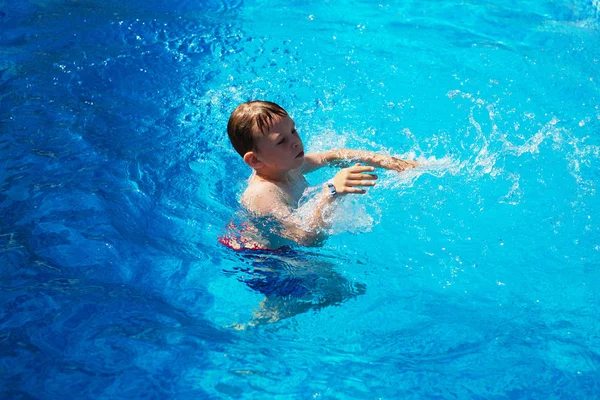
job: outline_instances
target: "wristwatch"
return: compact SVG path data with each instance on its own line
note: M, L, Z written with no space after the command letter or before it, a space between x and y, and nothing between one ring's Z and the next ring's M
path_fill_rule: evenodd
M332 197L334 197L337 193L335 186L331 181L327 181L325 185L327 186L329 190Z

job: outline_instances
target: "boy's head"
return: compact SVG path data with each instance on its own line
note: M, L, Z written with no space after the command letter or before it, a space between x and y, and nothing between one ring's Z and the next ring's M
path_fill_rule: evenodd
M304 159L303 144L295 128L294 122L283 108L274 103L266 101L251 101L239 105L230 116L227 129L230 140L235 149L249 166L256 170L269 171L284 171L294 169L301 165Z
M256 146L257 138L268 133L269 129L273 124L277 117L284 117L288 116L287 112L280 106L272 102L256 100L240 104L232 113L229 119L227 129L229 138L235 150L243 157L248 152L257 150Z

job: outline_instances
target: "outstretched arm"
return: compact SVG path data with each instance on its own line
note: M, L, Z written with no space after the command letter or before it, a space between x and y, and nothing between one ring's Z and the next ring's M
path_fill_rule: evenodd
M409 160L402 160L398 158L379 154L374 152L358 150L342 149L306 154L302 172L309 173L327 165L343 163L359 162L378 167L394 170L401 172L407 169L413 168L419 165L417 162Z

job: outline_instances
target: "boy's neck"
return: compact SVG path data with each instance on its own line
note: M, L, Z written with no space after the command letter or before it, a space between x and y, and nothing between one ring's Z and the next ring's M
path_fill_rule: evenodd
M289 171L255 171L256 176L261 179L269 182L280 183L289 183L291 181Z

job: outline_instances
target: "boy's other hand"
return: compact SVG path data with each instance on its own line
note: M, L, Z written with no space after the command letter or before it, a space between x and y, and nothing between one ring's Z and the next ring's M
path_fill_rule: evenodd
M377 179L377 175L368 173L374 171L374 167L367 166L363 166L359 163L358 163L351 167L343 169L336 174L333 180L333 183L338 194L345 194L349 193L362 194L366 193L366 189L360 189L361 186L374 186Z
M414 168L420 165L416 162L411 160L402 160L398 158L389 156L391 157L384 157L384 159L379 162L380 166L387 169L394 170L401 172L405 171L407 169Z

